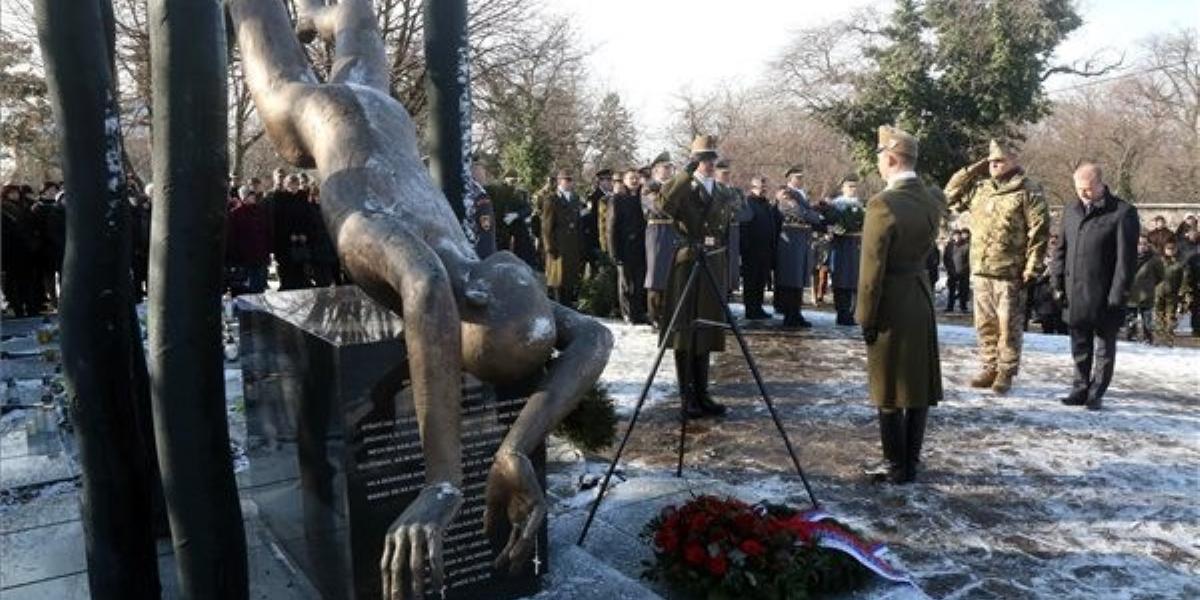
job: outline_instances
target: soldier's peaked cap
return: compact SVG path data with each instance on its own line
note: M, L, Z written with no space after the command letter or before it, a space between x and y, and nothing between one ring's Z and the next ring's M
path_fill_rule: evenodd
M662 163L670 163L671 159L669 153L665 151L663 151L652 160L650 164L650 169Z
M804 175L804 170L801 166L797 165L793 165L786 170L784 174L784 178L785 180L790 177L794 174Z
M715 167L721 170L726 170L730 169L730 160L722 158L716 162Z
M911 158L916 159L918 155L918 143L916 138L910 134L898 128L888 125L879 126L878 135L878 150L885 150Z
M595 174L595 179L602 179L611 178L613 175L613 169L604 168L599 170Z

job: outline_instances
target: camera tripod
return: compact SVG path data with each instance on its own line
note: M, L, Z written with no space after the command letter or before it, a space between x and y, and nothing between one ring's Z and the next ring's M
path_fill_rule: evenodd
M700 244L692 242L689 246L695 258L687 280L674 308L668 325L659 343L657 354L616 453L610 462L576 544L582 545L607 490L612 476L632 433L673 334L683 335L685 329L695 348L695 333L700 326L732 330L761 395L814 509L819 507L802 467L742 334L726 300L726 295L708 266L706 249ZM719 322L699 318L699 283L703 278L721 306L725 321ZM682 477L683 462L688 418L686 397L680 392L680 433L676 477ZM693 318L692 322L686 325L679 323L684 300L690 300Z

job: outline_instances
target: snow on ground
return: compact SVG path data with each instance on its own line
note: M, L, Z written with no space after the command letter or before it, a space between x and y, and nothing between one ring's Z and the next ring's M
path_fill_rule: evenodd
M1200 598L1200 378L1200 350L1118 343L1116 372L1102 412L1092 412L1058 403L1071 384L1072 367L1067 337L1026 334L1021 372L1012 391L1004 398L966 386L977 370L974 330L968 326L940 325L939 332L946 398L931 414L919 483L898 488L873 486L859 481L856 465L879 454L874 412L866 400L865 353L858 329L834 327L832 315L811 311L805 314L817 327L802 333L759 328L748 331L750 344L819 499L833 514L888 544L933 597ZM733 408L728 419L697 424L689 430L687 468L729 483L745 497L804 501L779 440L732 340L714 367L713 393ZM673 371L663 368L621 467L651 478L673 472L676 433ZM648 328L608 322L618 341L604 377L623 417L628 418L655 352L657 338Z

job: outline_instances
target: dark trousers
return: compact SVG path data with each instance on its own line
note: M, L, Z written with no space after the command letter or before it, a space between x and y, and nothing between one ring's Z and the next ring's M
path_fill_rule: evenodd
M782 314L786 318L798 318L801 313L802 293L803 289L795 287L776 286L774 298L774 306L778 313Z
M946 308L947 312L953 310L956 300L960 306L960 310L966 312L970 295L970 279L969 275L948 275L947 286L948 298Z
M1155 329L1153 318L1153 308L1149 306L1144 307L1138 306L1129 307L1127 340L1133 341L1139 337L1143 340L1149 342L1153 340L1153 333Z
M854 288L839 288L835 287L833 291L837 323L840 325L851 325L855 323L853 318L855 309L856 294L857 290Z
M664 305L666 302L666 291L662 290L646 289L647 306L648 316L651 321L660 331L668 325L667 321L671 315L664 313L668 310Z
M770 273L769 261L746 260L742 266L743 288L743 299L747 315L763 312L763 299Z
M1101 399L1111 381L1115 364L1115 354L1117 337L1124 318L1122 311L1112 311L1101 319L1100 324L1074 325L1069 328L1072 355L1075 363L1074 391L1088 390L1089 399Z
M621 315L628 321L636 323L647 322L647 302L644 284L646 269L644 264L623 263L618 266L618 296Z

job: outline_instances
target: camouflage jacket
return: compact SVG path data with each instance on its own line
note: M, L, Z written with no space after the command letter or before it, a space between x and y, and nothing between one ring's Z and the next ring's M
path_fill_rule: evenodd
M1007 180L1000 182L989 177L982 177L965 168L953 174L945 189L948 208L961 212L970 211L971 250L970 255L971 275L1010 280L1033 279L1042 273L1048 243L1050 219L1046 201L1042 187L1019 171Z

